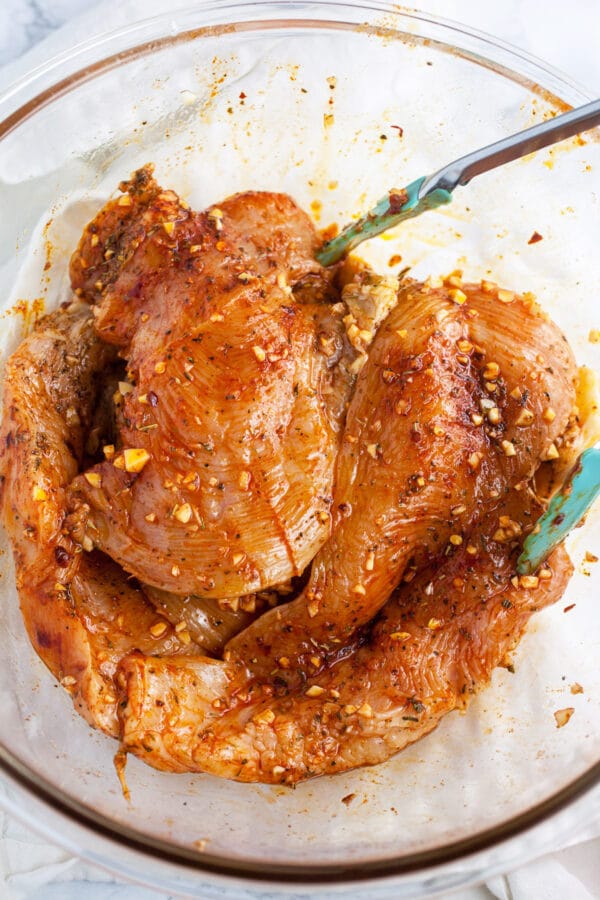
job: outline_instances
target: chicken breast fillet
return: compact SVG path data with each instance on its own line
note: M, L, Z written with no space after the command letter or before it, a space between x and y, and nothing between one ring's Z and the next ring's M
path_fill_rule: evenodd
M87 228L71 265L73 287L94 304L97 335L121 349L132 383L125 385L117 456L94 467L92 479L82 476L74 483L73 504L89 507L88 535L92 542L142 581L158 589L216 599L238 597L279 584L301 574L329 535L334 466L352 377L343 364L352 358L341 317L326 300L336 299L330 273L315 263L316 235L308 217L285 195L253 192L237 195L205 213L192 213L171 191L162 191L143 169Z
M102 376L114 357L114 349L97 338L89 306L78 302L43 319L8 361L4 385L4 411L0 436L0 503L3 519L12 543L20 603L30 641L41 658L72 696L77 709L91 724L116 737L119 733L113 677L119 659L135 649L147 654L160 653L201 652L191 641L186 646L117 565L99 553L86 553L72 536L73 524L67 517L67 489L84 459L86 437L94 418L94 407Z
M483 285L403 283L396 307L394 282L362 272L341 302L334 272L320 268L313 257L319 241L307 216L284 194L247 192L199 214L156 184L146 166L89 223L71 263L72 284L80 300L44 318L8 361L0 439L0 506L13 547L20 602L30 641L90 723L121 740L123 748L159 769L208 773L239 780L283 784L381 761L433 729L444 714L469 702L517 642L533 612L560 598L572 571L561 547L534 577L516 577L516 558L543 507L536 494L540 471L576 442L582 424L575 411L577 372L567 341L531 298Z
M255 676L270 674L278 657L287 661L280 677L297 687L316 652L325 659L377 613L404 576L408 578L438 555L468 542L483 513L503 500L507 492L530 479L542 461L557 452L554 443L565 430L574 407L578 374L573 355L563 335L532 299L473 285L433 288L408 282L401 290L398 304L378 331L349 407L343 445L337 460L333 535L314 560L310 579L301 598L266 614L228 643L229 655L250 667Z
M465 546L400 589L372 625L325 670L319 672L318 660L301 688L291 691L276 673L266 682L241 689L228 664L208 659L149 659L137 652L123 659L118 678L123 703L118 707L123 729L123 747L157 768L172 771L201 771L241 781L294 783L311 776L334 773L382 761L435 728L444 714L458 707L463 709L517 642L533 613L561 597L572 570L564 550L555 551L535 589L528 589L513 576L520 541L495 541L500 519L497 511L482 522L475 556ZM499 513L527 531L541 511L524 491L514 492Z

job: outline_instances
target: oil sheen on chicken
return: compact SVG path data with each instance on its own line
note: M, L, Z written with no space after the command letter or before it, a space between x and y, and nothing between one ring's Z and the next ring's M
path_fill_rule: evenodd
M122 741L120 746L159 769L210 773L237 780L288 783L382 761L433 729L445 713L467 704L518 641L532 614L561 597L572 571L562 547L534 575L517 578L515 561L545 502L539 495L541 484L554 486L571 448L581 448L584 433L575 362L563 335L532 300L488 284L464 285L455 273L440 286L383 278L351 264L324 270L314 259L319 240L308 217L285 195L262 192L241 193L202 213L193 212L174 192L160 189L147 166L132 177L86 228L70 265L76 299L40 322L7 363L0 442L0 504L12 545L21 607L32 644L90 723Z

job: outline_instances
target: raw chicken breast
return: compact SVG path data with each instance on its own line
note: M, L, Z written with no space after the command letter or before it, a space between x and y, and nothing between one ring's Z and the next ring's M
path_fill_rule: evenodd
M409 579L439 554L451 552L468 541L480 517L514 488L530 479L542 461L556 454L555 442L564 431L574 409L577 371L572 353L562 334L531 299L476 285L434 288L407 282L401 291L399 301L377 333L349 407L343 444L337 463L333 509L334 535L315 558L305 593L290 604L267 613L228 644L231 655L248 664L255 675L270 673L278 656L286 659L287 669L280 677L296 686L309 668L308 660L316 653L324 658L349 642L356 629L374 617L403 577Z
M557 550L537 578L520 580L513 575L520 541L494 539L506 517L526 531L540 512L526 491L512 492L509 503L480 523L475 554L463 546L442 564L427 569L397 592L371 626L323 672L316 649L315 660L302 687L291 691L276 673L265 683L241 691L229 664L200 658L148 660L140 653L132 654L121 662L119 682L124 702L119 711L123 727L123 747L157 768L172 771L202 771L236 780L293 783L312 776L335 773L362 765L379 763L435 728L444 714L458 707L463 709L517 642L532 614L560 597L571 574L571 565L563 549Z
M90 224L72 261L73 287L93 302L98 336L117 345L126 360L131 382L123 386L120 445L110 459L94 467L92 479L82 476L74 483L73 504L91 507L87 535L130 573L157 589L218 599L244 596L299 576L329 535L334 466L352 377L347 368L354 354L346 340L341 307L334 312L327 301L337 299L329 273L313 260L318 241L309 219L284 194L242 193L203 214L192 213L172 192L163 192L144 170Z

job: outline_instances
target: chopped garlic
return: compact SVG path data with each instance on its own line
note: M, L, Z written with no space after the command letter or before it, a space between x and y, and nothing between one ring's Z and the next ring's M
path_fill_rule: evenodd
M124 467L128 473L140 473L150 459L150 455L147 450L140 448L128 448L123 451Z

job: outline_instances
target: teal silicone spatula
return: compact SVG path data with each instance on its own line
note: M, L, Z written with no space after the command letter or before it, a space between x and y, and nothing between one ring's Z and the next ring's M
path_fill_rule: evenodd
M392 189L367 213L358 220L344 228L337 236L323 245L316 255L321 265L328 266L338 261L347 253L364 241L375 236L408 219L418 216L423 212L450 203L453 190L459 185L466 185L476 176L521 157L580 133L600 124L600 100L596 100L585 105L475 151L451 163L432 175L421 177L402 189Z
M534 530L525 539L522 552L517 562L517 570L519 574L532 574L538 567L584 516L600 493L600 449L594 447L584 451L562 488L552 499L546 511L537 522Z

